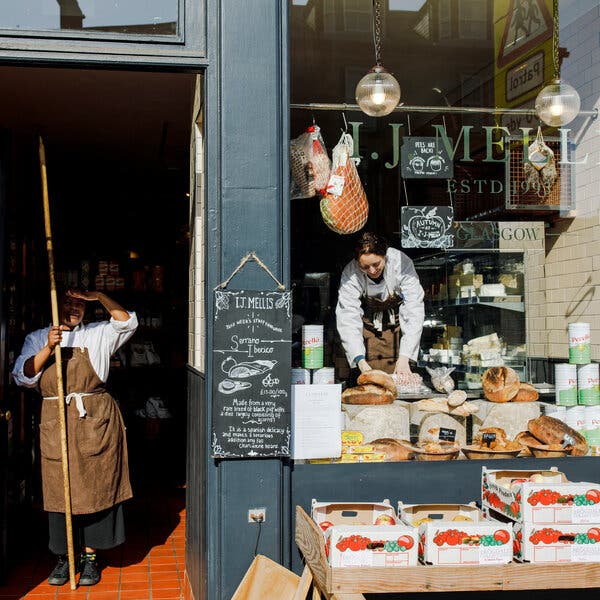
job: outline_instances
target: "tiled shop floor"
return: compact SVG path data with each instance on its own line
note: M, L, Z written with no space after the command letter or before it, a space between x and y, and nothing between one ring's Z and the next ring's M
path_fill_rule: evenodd
M69 583L60 587L47 584L47 578L54 565L54 559L43 545L47 539L45 520L40 520L40 537L21 558L11 557L8 578L0 588L0 600L15 600L23 598L30 600L56 600L70 598L81 600L171 600L184 598L185 540L185 488L155 490L127 503L125 517L127 540L125 544L112 550L98 553L98 559L102 567L102 578L98 585L87 587L82 586L71 592Z

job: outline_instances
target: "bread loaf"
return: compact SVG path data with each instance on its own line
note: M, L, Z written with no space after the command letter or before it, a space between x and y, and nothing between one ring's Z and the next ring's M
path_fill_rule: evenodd
M525 383L520 383L518 392L511 401L516 402L530 402L538 400L539 394L536 389L532 385Z
M450 414L453 415L466 417L479 411L479 407L477 405L471 402L464 402L458 406L450 408Z
M508 367L494 367L488 369L483 373L482 380L482 385L485 397L490 401L501 403L510 401L518 394L520 382L517 373L512 369Z
M358 385L370 384L374 384L382 387L394 394L395 397L397 393L397 387L391 376L387 373L380 370L373 369L360 374L357 380Z
M385 462L391 462L409 460L414 457L414 450L410 450L410 442L405 441L404 444L400 441L392 438L381 438L372 441L368 444L374 447L374 451L378 453L385 453Z
M459 406L464 403L467 399L467 393L463 390L455 390L450 393L447 398L447 402L450 407L455 407Z
M389 404L394 402L395 395L385 388L372 384L365 384L344 390L342 394L342 402L346 404L375 405Z
M570 454L576 456L581 456L587 454L588 446L586 440L580 433L573 429L562 421L558 419L544 415L532 420L528 421L528 429L530 433L544 444L549 445L554 445L558 444L563 445Z
M438 412L449 413L449 409L448 404L445 398L432 398L421 400L415 403L415 407L419 410L426 412Z

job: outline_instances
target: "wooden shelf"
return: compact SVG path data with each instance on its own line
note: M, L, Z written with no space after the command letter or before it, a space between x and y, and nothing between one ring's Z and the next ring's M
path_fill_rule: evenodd
M318 526L301 507L296 506L295 540L320 590L328 597L339 600L363 600L362 594L372 593L445 592L468 591L507 591L545 589L600 588L600 563L559 563L534 564L514 562L502 565L427 566L421 565L410 567L377 567L333 568L329 566L325 554L323 533Z

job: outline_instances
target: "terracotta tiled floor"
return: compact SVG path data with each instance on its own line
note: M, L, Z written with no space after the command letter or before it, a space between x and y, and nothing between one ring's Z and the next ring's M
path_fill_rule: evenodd
M54 559L43 545L47 538L45 529L36 546L21 557L11 557L11 567L8 579L0 589L0 600L15 600L23 598L31 600L53 600L72 598L79 600L168 600L184 598L185 538L185 489L181 487L174 489L152 490L126 504L125 517L127 540L123 546L109 551L97 553L102 568L102 579L98 585L90 587L80 587L71 592L69 583L60 587L48 585L47 578L54 565ZM43 516L40 521L40 529L45 527Z

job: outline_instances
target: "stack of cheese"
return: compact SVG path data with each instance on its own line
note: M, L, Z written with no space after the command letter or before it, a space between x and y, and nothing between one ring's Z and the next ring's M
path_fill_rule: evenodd
M499 339L497 333L493 333L488 335L483 336L472 339L463 346L463 362L472 366L490 367L503 365L504 361L502 355L502 347Z

